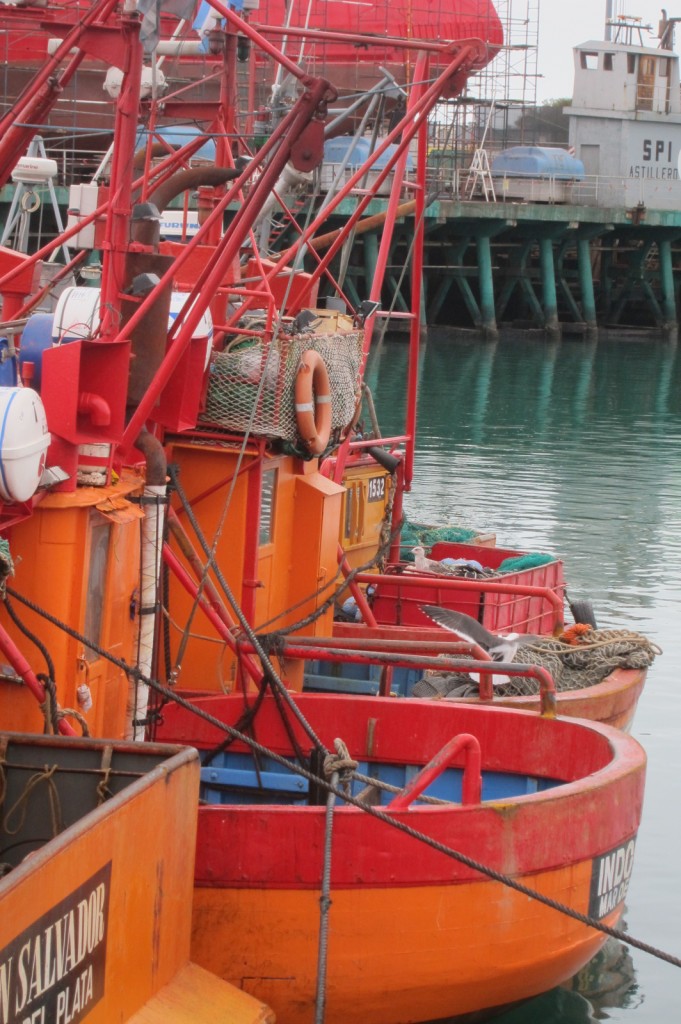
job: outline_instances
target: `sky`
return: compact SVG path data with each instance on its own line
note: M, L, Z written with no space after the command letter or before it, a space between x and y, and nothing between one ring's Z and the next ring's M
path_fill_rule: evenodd
M604 40L606 0L539 0L539 30L538 69L537 98L539 102L571 96L573 81L572 46L591 39ZM661 10L665 0L615 0L614 7L617 14L640 17L642 25L651 25L656 36ZM666 0L666 9L669 17L681 17L681 1ZM511 0L514 20L527 8L526 0ZM644 45L657 46L658 41L643 33ZM681 23L676 30L676 50L681 49ZM530 0L530 11L536 7L536 0Z

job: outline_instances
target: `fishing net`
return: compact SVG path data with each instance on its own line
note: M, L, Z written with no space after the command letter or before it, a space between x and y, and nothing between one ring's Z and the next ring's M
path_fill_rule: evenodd
M303 352L311 348L320 354L328 371L332 403L332 430L346 427L353 419L359 393L359 377L364 333L358 330L344 331L337 330L329 333L318 332L281 336L269 343L260 338L240 338L229 348L215 357L211 366L206 404L201 420L227 430L279 439L293 443L298 437L294 405L294 385Z
M405 521L401 530L401 559L405 561L414 561L413 547L420 545L428 549L438 542L461 543L468 543L474 540L477 535L474 530L449 526L445 527L437 527Z
M405 521L401 530L400 557L403 562L414 562L413 548L420 545L426 549L432 548L437 543L452 543L465 544L475 542L478 535L474 530L453 526L439 527ZM537 552L508 557L501 562L497 569L484 567L482 571L477 573L469 568L443 563L443 568L449 575L467 578L500 576L506 573L518 572L536 568L555 561L554 555Z
M513 572L517 572L539 567L556 560L554 555L539 553L527 553L522 555L514 556L504 559L501 563L498 568L499 573Z
M536 639L532 644L524 644L517 651L513 661L520 664L534 664L547 669L552 675L558 693L591 687L601 682L616 669L647 669L661 650L643 635L625 630L588 630L572 645L550 637ZM413 697L453 699L466 696L477 696L479 691L477 679L466 674L429 671L413 688ZM539 680L525 677L515 677L493 688L497 697L533 695L539 693Z

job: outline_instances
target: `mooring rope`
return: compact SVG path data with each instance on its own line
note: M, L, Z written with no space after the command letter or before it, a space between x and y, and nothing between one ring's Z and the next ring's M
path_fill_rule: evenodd
M636 938L627 931L609 926L541 893L506 875L440 842L380 809L365 803L303 767L285 758L232 727L154 679L144 677L139 669L99 647L76 631L18 593L11 591L11 595L78 640L86 644L125 672L134 676L160 694L219 730L241 741L252 750L271 759L286 769L331 792L356 808L486 877L541 903L587 926L677 967L681 967L681 958Z
M46 783L50 807L53 838L60 834L64 827L58 790L53 776L59 767L55 764L51 766L45 765L43 772L37 772L30 777L23 791L12 806L5 813L2 824L4 832L8 835L15 836L20 832L24 825L28 808L29 797L34 789L42 783ZM17 827L10 827L10 820L16 811L17 817Z

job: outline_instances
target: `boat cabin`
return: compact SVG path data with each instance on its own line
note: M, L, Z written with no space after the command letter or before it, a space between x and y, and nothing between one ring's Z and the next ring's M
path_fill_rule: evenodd
M681 185L679 181L679 160L681 152L681 98L678 54L660 46L643 45L642 30L630 19L625 19L613 38L600 41L590 40L574 48L574 86L571 106L565 109L570 119L570 148L585 167L586 179L574 193L574 201L580 204L631 208L678 209L681 198Z

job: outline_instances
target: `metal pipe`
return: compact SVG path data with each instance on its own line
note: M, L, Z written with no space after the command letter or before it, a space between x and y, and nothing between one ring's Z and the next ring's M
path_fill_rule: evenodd
M191 339L210 297L216 292L223 279L225 271L240 251L242 240L290 156L291 148L313 116L329 89L328 82L318 78L279 126L281 143L247 198L235 215L229 232L224 235L212 258L198 278L185 303L190 309L175 337L172 330L168 333L172 343L153 381L128 424L121 443L122 454L130 447L141 426L145 422ZM144 301L115 340L125 340L155 299L156 289ZM229 190L203 225L206 230L216 215L220 216L233 190ZM175 276L182 256L162 278L158 288L162 287ZM233 189L240 189L242 181L248 176L245 170L234 184ZM196 237L185 249L185 257L194 250ZM202 298L195 302L200 293ZM267 149L267 142L261 153ZM275 139L274 133L269 142Z
M463 733L452 738L404 788L386 807L386 812L397 812L406 810L435 780L463 754L462 805L480 804L482 792L481 751L479 740L474 735Z
M444 641L428 639L419 640L393 639L367 636L363 630L361 637L296 637L295 642L297 646L314 647L325 647L353 651L360 647L364 650L379 653L409 654L418 652L430 657L433 653L454 655L472 653L477 661L492 661L490 654L474 643L466 641ZM437 632L431 629L430 634Z
M451 76L463 66L473 51L473 47L464 47L413 108L388 134L362 167L352 174L344 186L338 191L321 216L317 215L301 235L296 246L285 251L267 275L268 279L277 276L299 248L309 244L318 228L358 184L366 173L387 151L390 146L395 145L395 150L377 174L374 188L379 188L393 170L397 161L417 131L419 118L427 113L438 98ZM315 281L326 272L329 264L342 244L342 235L334 243L311 275ZM361 198L355 210L347 220L346 229L355 225L374 196L372 192Z
M109 199L86 216L77 221L71 228L67 228L63 233L29 256L17 266L0 277L0 291L3 291L10 282L40 260L47 256L54 250L62 246L87 226L106 213L110 204ZM154 175L158 178L168 170L174 164L179 164L192 155L200 148L206 135L197 137L178 150L171 154L155 168ZM145 177L141 176L133 182L131 187L133 192L143 186Z
M351 593L356 602L357 606L361 613L364 622L371 627L376 627L378 624L366 598L365 594L357 584L353 577L348 584ZM346 558L345 552L340 544L338 546L338 562L345 579L347 580L351 570Z
M120 289L125 278L130 236L130 215L132 206L133 164L129 156L134 150L137 133L141 70L144 56L140 35L141 24L136 15L123 14L121 21L121 28L125 49L126 60L120 96L117 102L114 135L117 143L112 154L111 181L116 183L116 191L112 195L107 218L104 246L109 252L103 266L100 299L101 321L100 327L102 339L110 340L118 328L121 306ZM136 436L142 428L140 423Z
M280 26L256 24L257 32L272 35L287 35L329 42L347 42L360 46L365 46L370 49L378 46L406 50L421 50L438 55L450 55L453 46L474 45L478 51L480 61L485 57L489 46L481 39L463 39L439 43L423 39L413 39L371 35L333 30L313 29L298 27L288 27L284 29ZM209 0L210 5L219 10L223 7L213 0Z
M311 646L294 642L286 642L281 653L283 657L357 664L376 664L384 666L430 669L440 672L445 671L490 675L490 662L442 656L435 658L426 656L384 653ZM554 681L549 671L539 665L503 662L494 662L494 674L502 674L510 676L522 676L536 679L540 687L541 713L549 718L555 715L556 694ZM249 643L241 641L239 645L241 650L250 653L253 649Z
M428 120L423 117L418 134L417 165L418 169L417 180L422 184L416 198L414 236L411 261L411 282L413 318L410 325L405 432L408 437L404 460L404 490L410 492L414 470L418 397L419 363L419 354L421 339L421 319L420 314L423 291L423 252L425 233L425 189L428 136ZM428 74L427 57L424 61L420 74L422 78ZM420 66L418 61L415 74L418 75Z
M605 21L605 32L604 37L605 41L611 41L612 37L613 4L614 0L606 0Z
M563 599L549 588L519 584L506 583L500 581L457 579L449 579L438 576L435 582L433 576L414 573L403 573L399 575L360 573L354 578L361 583L388 583L394 585L422 588L425 580L431 583L437 582L437 587L447 590L474 590L492 593L504 593L527 596L535 596L549 602L557 615L554 631L563 626Z

